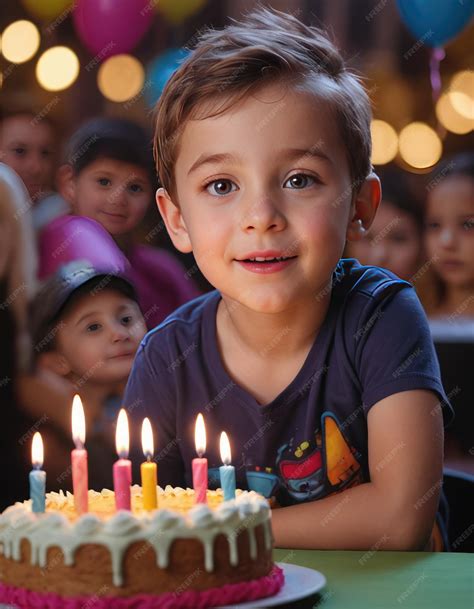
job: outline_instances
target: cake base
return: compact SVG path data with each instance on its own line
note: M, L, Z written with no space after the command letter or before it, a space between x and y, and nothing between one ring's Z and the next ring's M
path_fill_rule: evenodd
M0 584L0 602L11 604L21 609L83 609L90 606L96 609L154 609L203 609L236 603L247 602L271 596L277 594L284 584L284 576L281 568L275 565L270 574L255 580L226 585L201 591L189 590L159 595L148 595L144 594L125 597L95 596L65 597L49 593L42 593Z

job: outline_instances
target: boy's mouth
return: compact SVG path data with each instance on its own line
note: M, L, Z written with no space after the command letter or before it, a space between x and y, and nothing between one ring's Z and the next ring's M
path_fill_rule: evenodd
M105 216L113 219L122 220L127 218L128 217L124 214L109 212L103 210L102 212Z
M280 256L278 257L256 257L246 258L238 260L240 262L246 262L264 264L273 263L290 260L296 258L296 256Z
M290 260L296 258L296 255L289 255L289 248L279 250L255 250L249 252L240 258L236 259L239 262L247 262L263 264L275 263Z
M280 251L265 251L263 252L251 252L244 257L236 260L245 270L259 274L267 274L274 273L285 270L298 256L286 256Z

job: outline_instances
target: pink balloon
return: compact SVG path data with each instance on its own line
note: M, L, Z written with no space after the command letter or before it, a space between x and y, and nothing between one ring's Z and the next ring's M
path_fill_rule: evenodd
M40 234L39 243L39 278L43 279L54 273L62 265L75 260L84 260L100 270L107 270L111 272L116 272L126 275L130 272L130 263L107 231L98 222L86 217L68 215L57 218L47 225Z
M153 0L77 0L77 4L73 14L74 25L78 36L89 51L95 55L99 55L98 60L120 53L126 53L134 48L149 28L155 15L153 8L154 4Z

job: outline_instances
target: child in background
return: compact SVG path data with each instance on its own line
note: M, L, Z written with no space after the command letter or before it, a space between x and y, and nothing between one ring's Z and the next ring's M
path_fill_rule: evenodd
M427 195L425 213L425 232L424 236L426 251L435 274L435 282L432 299L426 305L428 316L435 318L448 318L458 321L474 321L474 154L466 153L447 160L432 172L427 188Z
M36 420L43 420L48 467L48 486L51 490L70 488L71 482L68 472L71 446L71 404L75 392L81 396L86 414L87 446L94 468L90 470L90 488L99 489L112 485L110 477L112 464L116 457L114 446L114 426L121 403L121 398L137 348L147 329L132 285L122 276L76 261L62 267L44 283L32 304L32 333L38 386L50 385L50 397L42 391L37 393L37 400L30 400L25 410Z
M422 300L429 318L431 332L436 345L445 387L452 393L452 404L457 415L446 434L445 465L473 473L472 455L474 420L473 412L474 386L472 379L472 366L474 351L474 153L465 153L446 160L432 171L429 177L425 210L425 246L431 273L431 288Z
M0 151L2 161L11 167L22 179L34 204L53 189L53 184L57 153L56 136L54 126L48 117L39 118L33 111L24 109L5 114L2 118L0 124Z
M134 242L133 233L142 220L153 196L155 176L147 133L137 125L124 120L100 118L83 125L71 138L66 167L63 167L60 188L61 195L67 200L75 214L88 217L99 223L112 236L131 264L131 271L128 275L137 291L141 308L149 328L154 327L175 309L199 294L193 283L187 276L184 268L167 252ZM43 268L50 267L51 257L54 252L48 251L47 243L53 239L56 231L61 230L64 222L60 219L47 226L40 235L40 248L43 253L40 265L40 276ZM65 250L61 255L62 260L70 254Z
M361 240L349 244L347 253L356 258L363 264L379 266L389 270L399 277L411 282L423 263L422 233L423 229L423 215L421 207L411 191L405 173L394 168L384 169L379 174L382 186L382 201L372 224Z
M69 213L69 206L63 198L53 191L58 154L58 130L48 113L44 114L44 109L37 112L30 108L17 109L21 104L15 104L15 110L4 114L0 124L0 152L3 161L11 167L20 177L24 183L29 195L21 210L22 215L30 215L33 228L37 234L47 224L57 217Z
M156 199L172 241L181 252L193 252L201 272L218 289L182 307L143 339L123 399L133 414L135 434L144 416L149 416L158 434L160 485L192 486L191 462L195 456L194 425L198 412L204 413L208 439L206 452L212 483L219 486L219 434L225 429L230 439L238 486L274 496L281 508L273 510L272 525L277 546L294 548L407 550L427 547L440 533L434 525L440 495L443 449L443 414L449 411L425 315L412 286L386 270L341 258L346 242L359 240L371 226L380 200L380 180L371 172L370 105L366 92L323 32L275 10L259 9L240 23L202 33L193 52L170 78L156 106L155 144L157 167L161 185Z

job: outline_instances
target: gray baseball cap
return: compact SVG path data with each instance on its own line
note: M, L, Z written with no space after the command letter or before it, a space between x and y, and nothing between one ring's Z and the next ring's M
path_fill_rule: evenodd
M71 262L60 267L57 272L45 281L38 292L31 305L30 320L31 333L35 352L40 353L51 348L53 329L62 313L75 297L88 294L94 296L104 289L110 289L118 291L134 301L138 302L136 291L128 279L115 271L111 272L105 269L94 268L89 262L80 260Z

